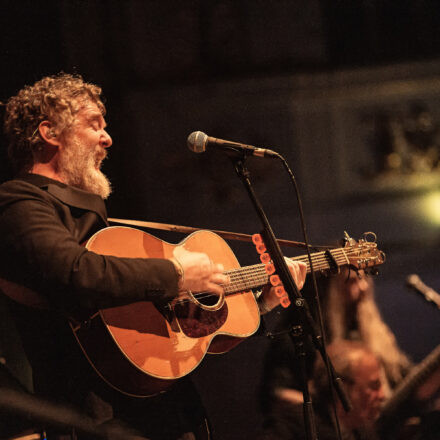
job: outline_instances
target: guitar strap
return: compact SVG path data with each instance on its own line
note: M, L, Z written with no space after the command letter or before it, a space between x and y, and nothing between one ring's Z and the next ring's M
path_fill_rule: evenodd
M198 231L206 229L161 223L135 220L112 218L106 219L111 223L115 223L152 229L170 231L188 234ZM212 232L220 236L225 239L243 241L248 242L252 242L252 235L242 233L214 230L209 230ZM277 239L279 244L290 247L305 248L307 247L305 243L301 242L281 239ZM310 246L310 248L319 248L322 246Z
M34 291L17 283L1 278L0 279L0 289L6 296L20 304L28 306L35 308L45 309L49 309L49 304L47 300L41 295Z

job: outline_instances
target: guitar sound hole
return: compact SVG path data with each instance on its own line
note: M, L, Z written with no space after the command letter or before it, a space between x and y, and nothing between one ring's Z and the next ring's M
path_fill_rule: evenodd
M219 310L213 311L208 311L201 308L194 303L189 301L185 302L174 304L174 312L177 319L184 334L189 337L196 338L207 336L215 332L225 323L228 315L228 308L226 302ZM202 301L198 298L203 305L215 305L219 297L215 296L210 296Z
M218 302L219 298L217 295L199 295L201 296L196 296L196 299L202 304L208 306L212 306L216 304Z

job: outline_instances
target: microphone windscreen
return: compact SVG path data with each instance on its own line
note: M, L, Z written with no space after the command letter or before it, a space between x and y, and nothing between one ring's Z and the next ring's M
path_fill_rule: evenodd
M419 276L416 274L411 274L406 277L406 284L408 287L412 287L415 288L421 284L421 280Z
M197 131L192 133L188 136L187 141L188 148L192 151L196 153L200 153L205 152L206 148L206 142L208 138L208 136L204 133L200 131Z

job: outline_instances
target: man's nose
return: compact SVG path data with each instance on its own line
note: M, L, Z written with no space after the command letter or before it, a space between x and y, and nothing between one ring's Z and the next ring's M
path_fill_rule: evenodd
M107 148L111 146L112 144L112 140L111 136L106 132L108 131L103 130L103 133L100 139L100 144L105 148Z

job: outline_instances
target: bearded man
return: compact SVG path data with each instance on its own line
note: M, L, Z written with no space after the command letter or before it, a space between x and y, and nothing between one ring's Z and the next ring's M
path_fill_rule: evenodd
M113 141L106 130L105 107L100 97L101 88L85 82L80 76L60 74L44 78L33 85L25 87L6 104L5 131L9 138L9 155L16 177L0 186L0 288L11 296L10 305L32 368L35 394L46 399L79 408L99 425L130 429L137 437L166 440L210 438L207 422L197 394L188 378L181 379L166 392L149 398L140 398L121 393L102 380L87 361L75 339L69 325L73 316L79 327L91 324L88 320L97 310L145 301L160 304L187 297L187 292L211 292L220 296L229 280L221 265L213 263L205 253L184 251L170 258L128 258L100 255L80 245L108 223L104 201L111 192L110 182L99 169ZM69 428L54 429L49 426L46 439L84 439ZM280 303L273 289L266 289L259 301L263 311L268 311ZM289 262L289 268L298 287L303 286L307 266L301 263ZM44 307L38 309L30 305L35 298L29 291L44 299ZM25 298L12 295L17 284L27 288Z

